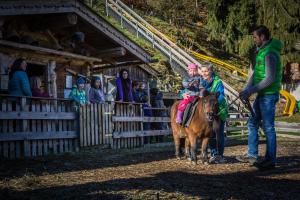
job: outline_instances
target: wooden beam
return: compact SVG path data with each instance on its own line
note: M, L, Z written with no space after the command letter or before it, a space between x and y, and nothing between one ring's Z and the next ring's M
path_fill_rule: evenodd
M24 132L6 133L1 133L0 136L0 141L12 141L29 140L48 139L67 139L78 138L76 131L63 131L59 132Z
M17 43L4 40L0 40L0 45L2 46L19 49L21 50L30 51L40 54L48 54L67 58L73 60L71 59L79 60L83 60L89 62L96 62L101 63L102 61L102 59L93 57L89 57L72 53L59 51L47 48L34 46L30 45Z
M97 51L97 58L98 56L101 57L107 57L105 58L110 57L112 58L117 57L121 57L125 55L126 55L126 49L123 47L115 47L117 48L113 48L100 51Z
M113 132L113 137L114 139L123 138L131 138L136 137L151 136L168 135L172 134L172 131L170 130L148 130L146 131L133 131L117 132L118 131Z
M69 112L24 112L11 111L7 112L0 112L0 119L21 119L19 120L26 119L42 119L46 120L50 119L55 120L75 120L76 118L76 117L75 113Z
M117 62L113 62L115 63L110 62L107 64L103 64L95 65L93 66L93 70L98 70L106 68L116 67L121 66L134 66L142 64L143 62L139 60L133 60L133 61Z
M112 119L113 122L170 122L170 118L168 117L134 117L118 116L113 116Z

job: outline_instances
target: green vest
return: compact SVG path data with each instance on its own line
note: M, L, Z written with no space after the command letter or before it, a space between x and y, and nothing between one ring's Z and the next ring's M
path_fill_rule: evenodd
M226 101L225 98L222 102L218 102L219 106L219 116L222 121L226 121L226 119L228 116L228 106ZM222 82L220 78L216 75L215 74L214 78L210 91L211 92L215 92L216 87L220 84L222 84Z
M265 71L265 58L267 54L272 53L277 56L276 69L275 82L266 88L258 92L259 95L266 95L278 93L281 87L282 71L281 61L280 56L280 52L282 48L282 43L278 40L274 39L270 39L272 40L265 46L263 48L259 49L256 58L256 63L254 68L253 85L256 85L260 83L265 77L266 76Z
M297 108L299 114L300 112L300 99L297 103Z

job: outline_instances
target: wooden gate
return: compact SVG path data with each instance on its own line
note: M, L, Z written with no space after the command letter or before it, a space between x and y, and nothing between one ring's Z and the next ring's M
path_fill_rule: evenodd
M102 104L94 104L86 105L80 108L80 146L83 147L99 145L107 145L112 148L132 148L144 146L144 138L152 136L156 136L171 135L171 129L157 130L143 130L143 123L168 123L171 119L168 117L145 117L143 111L142 104L119 102L106 102Z

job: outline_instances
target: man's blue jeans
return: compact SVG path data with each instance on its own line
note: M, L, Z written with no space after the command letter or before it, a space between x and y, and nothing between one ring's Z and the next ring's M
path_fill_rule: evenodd
M279 93L269 95L258 95L255 100L253 104L253 108L255 115L250 117L248 124L249 135L248 136L248 156L258 157L258 146L259 142L258 129L261 124L266 137L266 150L265 159L273 162L274 164L276 161L276 145L275 120L275 106L279 98Z
M225 122L221 120L221 125L220 123L219 131L215 133L214 132L214 137L210 138L209 142L209 146L211 150L211 156L215 156L218 155L223 156L225 143L225 138L224 134Z

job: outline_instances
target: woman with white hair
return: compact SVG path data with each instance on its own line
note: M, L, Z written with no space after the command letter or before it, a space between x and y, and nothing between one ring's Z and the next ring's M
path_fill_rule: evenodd
M210 92L218 92L219 94L218 98L219 110L219 117L221 121L219 129L218 128L219 131L215 133L214 134L215 137L211 138L209 144L211 150L211 154L210 163L220 163L224 162L223 154L224 152L224 128L226 119L228 116L228 108L224 92L224 86L221 79L220 79L218 75L214 72L212 63L208 62L206 62L202 65L201 70L202 80L201 84L205 89L206 90ZM217 142L216 140L217 137Z

